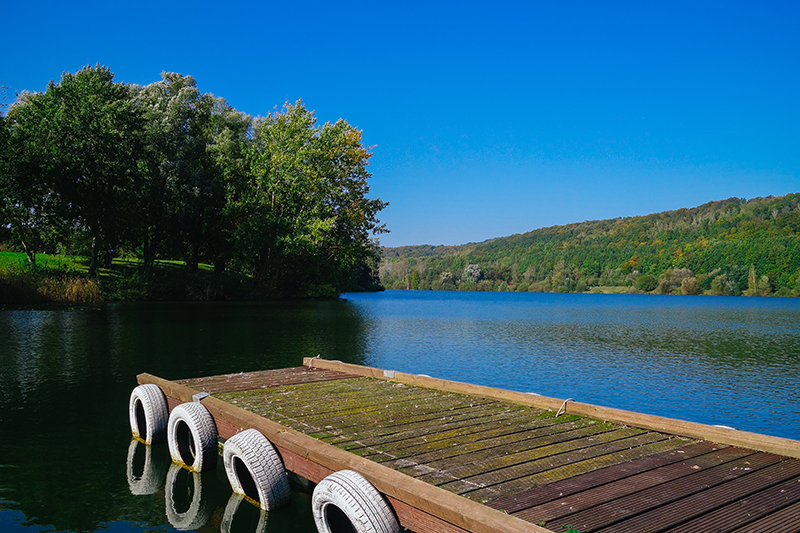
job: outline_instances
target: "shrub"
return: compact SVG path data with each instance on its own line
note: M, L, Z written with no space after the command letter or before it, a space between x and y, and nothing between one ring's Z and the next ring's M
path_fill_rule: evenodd
M636 281L636 287L639 291L646 292L651 292L657 288L658 284L658 280L653 276L649 274L645 274L638 277Z

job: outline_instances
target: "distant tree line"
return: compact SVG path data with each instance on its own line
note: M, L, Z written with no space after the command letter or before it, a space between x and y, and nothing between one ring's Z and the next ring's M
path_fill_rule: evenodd
M384 231L376 216L387 204L379 199L369 199L369 151L362 143L362 132L343 120L319 125L314 114L299 102L257 119L235 110L224 99L199 91L193 77L164 72L160 81L144 86L115 83L110 69L98 65L63 75L58 83L51 81L45 92L23 92L0 118L0 245L25 251L33 265L39 252L87 255L91 276L117 256L138 257L146 271L160 258L183 260L193 270L201 263L213 264L216 271L235 270L253 277L266 294L274 296L334 296L356 282L371 283L381 254L375 236Z
M759 295L800 296L800 193L783 196L747 200L735 198L708 203L698 207L635 217L585 222L539 229L534 231L462 246L414 246L385 249L380 268L380 281L389 289L577 292L604 291L670 294Z

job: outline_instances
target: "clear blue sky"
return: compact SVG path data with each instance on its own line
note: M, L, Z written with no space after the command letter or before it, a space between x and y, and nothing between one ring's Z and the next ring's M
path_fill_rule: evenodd
M5 2L2 7L4 52L0 58L0 80L12 91L44 89L48 81L96 62L110 67L118 81L141 84L157 81L164 70L195 76L201 90L225 98L240 111L259 116L301 98L322 122L343 118L364 131L365 144L373 145L371 195L391 203L379 216L392 232L381 237L382 245L462 244L558 224L658 212L736 196L745 198L800 192L800 2L435 2L274 2L144 1L134 2Z

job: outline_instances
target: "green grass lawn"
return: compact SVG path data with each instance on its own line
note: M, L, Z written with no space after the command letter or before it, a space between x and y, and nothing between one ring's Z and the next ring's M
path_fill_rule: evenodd
M191 271L183 261L158 260L151 272L144 272L142 261L137 259L114 259L111 269L99 268L97 278L88 278L89 258L81 256L72 256L37 254L35 270L30 264L25 253L0 252L0 303L23 303L52 302L89 303L107 301L174 300L248 299L259 297L253 290L247 276L240 274L214 274L212 265L200 264L197 271Z

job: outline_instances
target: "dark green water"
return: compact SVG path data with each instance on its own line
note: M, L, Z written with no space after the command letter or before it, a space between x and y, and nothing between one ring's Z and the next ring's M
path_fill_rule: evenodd
M204 523L187 526L211 532L220 530L227 506L233 518L233 531L278 531L315 532L308 493L296 489L292 507L261 516L245 503L231 513L230 490L221 467L197 481L186 471L167 476L169 461L166 446L152 448L152 473L159 485L151 488L128 484L127 468L141 472L145 447L135 447L129 460L130 432L127 418L128 398L140 371L171 379L301 365L303 357L321 354L326 358L519 390L795 438L800 436L800 299L785 299L471 293L389 292L380 294L348 295L346 300L330 302L207 304L120 304L74 308L0 309L0 531L167 531L188 525L167 513L168 505L185 512L197 490L201 489Z

